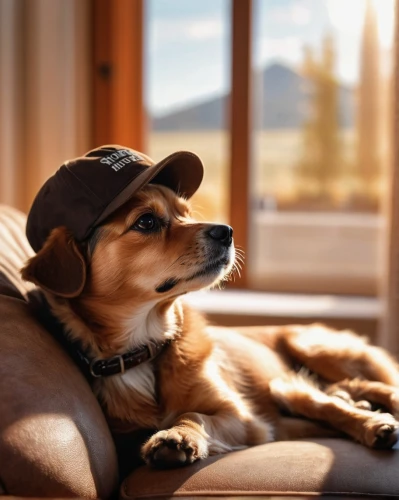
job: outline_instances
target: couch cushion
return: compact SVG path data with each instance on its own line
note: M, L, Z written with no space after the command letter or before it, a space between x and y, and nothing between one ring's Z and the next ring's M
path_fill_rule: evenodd
M31 287L20 279L19 270L32 252L29 248L24 235L24 215L3 205L0 209L0 492L18 496L54 496L63 497L80 496L88 498L108 498L117 487L117 463L114 445L102 411L87 382L75 365L33 315L24 297Z
M0 297L0 480L8 494L24 496L83 496L91 498L107 498L117 485L117 464L114 446L102 412L88 384L80 372L49 334L32 317L27 304L23 301L10 297Z
M26 219L25 215L15 209L4 205L0 205L0 294L23 297L29 290L33 288L32 285L22 280L19 272L22 267L28 258L33 255L33 251L29 245L25 236L25 223Z
M160 471L142 467L133 472L123 483L121 489L121 498L130 500L150 497L191 496L248 496L294 494L299 492L303 495L323 493L344 495L355 494L369 494L399 496L399 450L387 451L373 451L348 440L338 439L317 439L291 442L278 442L250 448L224 455L212 457L204 461L180 469Z

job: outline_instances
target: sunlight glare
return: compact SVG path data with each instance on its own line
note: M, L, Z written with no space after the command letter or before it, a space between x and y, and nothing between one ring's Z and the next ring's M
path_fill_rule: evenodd
M363 27L364 18L367 0L328 0L327 5L329 17L334 28L340 31L352 34L356 34L360 33ZM380 42L383 47L388 47L392 45L393 35L395 7L396 0L371 0L375 13L376 11Z

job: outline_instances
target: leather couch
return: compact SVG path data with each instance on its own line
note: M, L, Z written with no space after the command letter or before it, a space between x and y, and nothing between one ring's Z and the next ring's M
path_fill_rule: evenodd
M85 378L48 332L35 318L26 300L29 285L21 281L18 271L32 251L24 236L25 215L4 205L0 210L0 495L20 497L61 497L138 499L181 497L250 497L259 496L276 498L311 497L323 494L339 497L363 498L369 496L399 496L399 451L372 451L346 439L319 439L273 443L211 458L191 466L175 470L157 471L142 465L127 473L134 463L134 452L127 436L114 443L102 412Z

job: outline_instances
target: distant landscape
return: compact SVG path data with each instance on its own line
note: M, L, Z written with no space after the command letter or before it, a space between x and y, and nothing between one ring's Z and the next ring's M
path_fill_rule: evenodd
M256 92L256 99L261 99L261 105L255 105L259 111L258 120L259 124L254 135L255 150L253 199L267 202L285 202L297 196L298 184L296 169L301 150L303 126L309 119L312 109L310 104L311 92L308 80L293 70L281 64L267 66L256 82L261 85L260 92ZM198 210L204 218L227 220L228 200L228 172L229 136L227 131L228 117L228 96L222 95L152 119L151 125L152 129L149 139L150 155L159 160L177 149L191 149L201 156L206 167L203 187L195 199ZM350 161L354 154L354 138L355 104L353 89L339 85L338 94L338 112L341 138L346 159ZM349 189L352 184L348 176L341 190Z
M206 220L228 220L228 206L229 178L228 173L229 151L229 135L225 130L213 131L203 131L154 132L149 135L149 146L150 156L156 159L160 159L177 150L182 149L192 150L202 158L205 166L205 175L202 187L193 200L199 215ZM300 130L282 129L280 130L260 131L255 134L255 148L254 181L252 191L254 200L265 199L265 203L283 202L292 200L297 194L297 184L296 167L301 141L301 135ZM342 135L348 159L353 155L354 147L354 130L344 129ZM348 173L348 182L343 182L341 186L343 193L352 186L351 177Z
M255 77L255 90L256 108L259 112L258 123L260 128L264 130L274 130L300 128L309 118L311 111L310 101L311 91L309 80L285 65L276 63L265 68L262 73ZM152 117L151 125L152 131L188 131L221 130L227 128L228 120L228 95L222 95L163 115ZM353 89L340 85L338 91L338 114L340 127L347 129L354 127L355 113L354 94Z

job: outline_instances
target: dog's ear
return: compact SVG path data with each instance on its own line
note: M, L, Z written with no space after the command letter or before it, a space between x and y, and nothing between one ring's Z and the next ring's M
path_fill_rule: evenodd
M44 290L66 298L70 298L78 296L82 292L86 279L86 265L85 260L74 239L70 234L65 227L60 227L53 230L41 250L27 262L26 266L21 270L22 278L27 281L33 282Z

